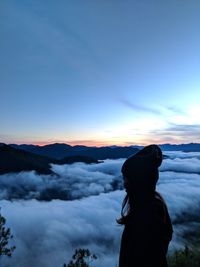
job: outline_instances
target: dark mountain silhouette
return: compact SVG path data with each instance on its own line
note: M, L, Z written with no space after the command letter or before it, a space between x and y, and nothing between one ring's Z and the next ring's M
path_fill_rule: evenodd
M137 148L129 147L114 147L116 148L108 147L98 147L100 148L94 147L88 147L88 148L79 152L79 155L86 155L100 160L107 159L111 159L126 158L137 152L138 150Z
M200 144L198 143L191 143L187 144L165 144L159 145L162 150L169 151L175 151L192 152L200 152Z
M100 160L109 159L126 158L135 153L143 146L132 146L124 147L118 146L96 147L90 147L78 145L76 146L71 146L67 144L61 143L54 143L56 144L44 145L46 146L29 145L23 144L25 145L19 145L13 144L10 146L23 150L28 151L32 153L56 159L62 159L65 157L77 156L81 156L92 157L93 159ZM197 151L195 152L200 152L200 144L196 143L192 143L188 144L177 144L179 145L171 144L163 144L159 145L163 151L177 151L192 152Z
M66 144L56 143L55 144L45 145L46 146L28 145L25 144L21 145L11 144L12 147L30 152L36 154L44 156L47 156L52 158L59 159L63 158L67 156L71 156L72 146Z
M76 146L72 146L65 144L60 144L56 143L54 144L42 146L26 145L18 145L12 144L11 146L15 148L20 149L34 153L39 155L46 156L57 159L61 159L65 157L78 156L82 156L91 157L97 160L101 160L111 158L109 159L126 158L135 153L138 151L138 148L132 147L131 146L127 147L98 147Z
M89 147L81 145L72 146L67 144L61 143L53 143L55 144L46 145L42 146L22 144L23 145L10 144L12 147L30 152L36 154L50 157L52 158L61 159L68 156L91 156L97 159L118 158L125 158L135 153L144 146L129 146L125 147L119 146L94 147ZM161 150L172 151L184 151L188 152L193 151L200 151L200 144L196 143L192 143L188 144L160 144Z
M90 157L80 156L74 156L66 157L60 160L55 159L48 157L35 154L24 150L18 149L15 148L1 143L0 148L0 174L8 173L13 172L17 172L34 170L37 172L41 174L50 174L54 173L52 172L50 167L50 163L59 164L70 164L75 162L94 163L98 163L98 161L97 160Z
M122 147L118 146L96 147L90 147L78 145L76 146L69 146L71 145L57 143L43 146L29 145L25 144L21 145L11 144L13 145L7 145L3 143L0 143L0 174L11 172L18 172L23 171L34 170L39 173L48 174L52 173L50 166L50 163L59 164L70 164L75 162L94 163L98 163L98 160L124 158L126 158L135 153L143 146L136 146ZM160 144L161 150L168 151L200 152L200 144L196 143L191 143L189 144L181 144L177 145L169 144Z
M49 158L38 155L22 150L16 149L7 145L2 145L0 148L0 174L2 174L12 172L28 171L33 170L37 171L39 173L45 174L49 174L53 172L50 169L50 165L48 164L52 161Z

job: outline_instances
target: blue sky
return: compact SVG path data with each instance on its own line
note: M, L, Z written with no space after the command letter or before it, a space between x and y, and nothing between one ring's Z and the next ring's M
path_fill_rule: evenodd
M200 25L200 2L196 0L175 0L164 1L156 0L118 1L101 0L91 1L61 0L57 1L33 0L8 1L2 0L0 4L0 31L1 35L0 50L0 86L1 94L0 117L0 141L7 143L33 143L42 144L56 142L64 142L72 144L102 145L113 144L127 145L131 144L200 142Z

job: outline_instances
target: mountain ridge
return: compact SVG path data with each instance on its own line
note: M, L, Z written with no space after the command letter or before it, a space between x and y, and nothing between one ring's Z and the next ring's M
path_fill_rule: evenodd
M88 164L95 163L99 163L99 161L90 157L84 156L73 156L65 157L62 159L57 159L32 153L21 149L17 149L8 145L2 144L0 146L0 174L10 173L12 172L31 171L33 170L41 174L53 174L53 171L51 169L51 165L49 164L71 164L77 162L83 162Z
M83 162L88 164L95 163L99 163L99 160L110 159L127 158L141 149L144 146L114 146L92 147L78 145L74 146L62 143L58 143L47 145L41 146L24 144L20 145L14 144L8 145L0 142L0 174L12 172L16 172L34 170L39 173L44 174L53 174L50 164L71 164L77 162ZM196 152L200 152L200 143L190 143L188 144L162 144L158 146L164 151L173 151Z
M102 147L90 146L78 145L72 146L68 144L62 143L51 143L53 144L43 145L43 146L23 144L19 145L15 144L10 144L10 146L37 154L47 156L54 158L60 159L67 156L96 156L96 159L101 159L112 158L125 157L130 156L129 152L124 151L129 151L135 154L136 150L132 152L133 148L138 150L144 147L139 145L121 146L100 146ZM160 148L164 151L173 151L194 152L200 152L200 143L173 144L167 143L159 144ZM121 157L120 155L121 152Z
M65 157L72 156L86 156L91 157L97 160L112 159L122 158L126 158L135 153L140 149L135 147L130 146L124 147L119 146L117 147L111 147L107 146L101 147L95 147L81 146L77 145L75 146L71 146L67 144L60 143L56 143L54 144L46 145L42 146L38 146L22 144L23 145L10 144L10 146L15 148L18 149L23 150L40 155L45 156L47 156L56 159L61 159Z

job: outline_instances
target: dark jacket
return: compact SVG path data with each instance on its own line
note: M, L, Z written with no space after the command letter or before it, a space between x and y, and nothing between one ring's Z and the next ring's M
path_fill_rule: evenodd
M168 249L168 245L172 237L172 233L173 231L171 221L168 212L166 204L162 200L156 192L155 195L147 204L137 207L136 205L134 211L130 212L126 219L124 230L122 235L120 252L119 263L119 267L167 267L166 254Z

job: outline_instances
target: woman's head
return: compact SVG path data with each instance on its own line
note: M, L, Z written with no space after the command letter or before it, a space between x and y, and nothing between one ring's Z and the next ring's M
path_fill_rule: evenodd
M160 148L156 145L150 145L145 147L135 154L127 159L124 163L121 170L124 178L124 182L125 188L127 192L136 192L140 190L144 191L145 189L154 190L158 179L158 167L161 165L162 161L162 152Z

